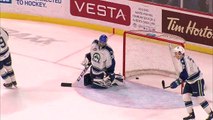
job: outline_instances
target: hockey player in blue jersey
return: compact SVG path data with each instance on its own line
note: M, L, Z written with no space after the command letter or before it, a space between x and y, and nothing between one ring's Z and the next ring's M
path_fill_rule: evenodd
M7 42L9 38L9 33L8 35L7 31L0 27L0 74L2 78L2 79L6 82L2 85L7 88L11 88L12 86L16 86L17 84L15 77L15 75L12 67L12 63L11 56L9 50L9 46L8 48Z
M193 104L191 96L195 97L201 106L209 116L206 120L213 120L213 113L209 105L209 104L204 97L204 80L201 72L197 65L195 63L193 59L186 55L185 56L185 51L183 47L179 46L175 47L173 50L174 54L175 52L175 57L179 60L182 66L182 70L179 75L179 76L180 77L170 84L170 86L173 90L175 88L183 82L185 83L185 84L182 95L183 95L183 100L188 113L190 115L184 118L182 119L184 120L190 120L195 119L195 114L193 108Z
M115 62L113 49L107 44L108 37L105 35L101 35L98 40L94 40L92 43L91 47L90 52L86 54L84 61L82 63L83 66L87 67L91 65L90 69L90 73L84 75L84 84L85 86L90 85L92 85L93 88L107 88L111 86L116 84L117 85L121 83L118 83L123 81L123 78L122 80L121 76L116 77L119 79L115 79L115 75L114 71L115 69L116 62Z

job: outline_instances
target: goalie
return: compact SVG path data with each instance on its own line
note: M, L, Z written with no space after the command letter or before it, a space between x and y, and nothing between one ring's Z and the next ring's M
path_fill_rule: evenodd
M90 71L91 72L84 75L84 84L85 86L90 85L94 88L107 88L113 85L117 85L122 84L123 80L123 77L120 75L117 76L114 72L116 63L114 58L114 54L113 50L107 43L108 37L105 35L101 35L99 38L99 40L94 40L92 43L91 47L90 52L86 54L84 61L82 63L83 66L88 67L91 65ZM116 76L116 80L115 77L115 75Z

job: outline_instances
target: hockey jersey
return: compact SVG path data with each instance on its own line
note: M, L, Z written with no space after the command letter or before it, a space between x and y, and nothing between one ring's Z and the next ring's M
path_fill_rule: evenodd
M9 54L9 48L7 44L8 38L9 40L9 34L2 28L0 28L0 61L4 60L5 59L9 56L10 52Z
M201 72L200 72L199 68L195 63L193 59L188 56L184 55L185 56L181 59L180 60L182 67L182 71L179 76L179 78L180 78L184 81L185 81L190 84L194 83L198 80L203 79L202 76Z
M95 73L99 74L99 73L104 71L108 73L114 73L115 63L114 57L114 53L111 47L107 45L101 48L98 44L98 40L94 40L91 47L90 52L91 57L91 61L93 73Z

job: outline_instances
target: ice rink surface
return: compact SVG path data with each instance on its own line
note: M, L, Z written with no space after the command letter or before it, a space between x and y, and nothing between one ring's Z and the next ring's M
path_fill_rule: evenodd
M18 89L7 89L2 86L3 83L1 79L1 114L0 119L3 120L180 120L187 115L180 93L180 89L172 90L168 89L164 91L161 87L161 80L165 79L167 84L170 84L172 78L166 78L162 76L152 75L143 76L138 79L133 79L125 82L125 86L114 87L104 90L100 90L92 89L88 87L84 87L82 81L75 83L77 78L81 72L83 68L80 64L82 61L85 55L89 50L91 42L102 34L106 34L110 36L108 43L111 45L115 52L116 68L116 73L122 73L122 36L112 35L109 34L82 28L45 23L19 20L0 19L0 25L8 31L10 35L9 44L12 55L13 62L13 66L18 84ZM212 96L213 86L213 56L196 52L188 51L187 52L196 62L202 71L206 82L206 98L209 102L212 109L213 94ZM203 120L208 116L199 105L195 104L195 108L196 120ZM74 82L76 86L71 88L65 88L60 86L60 82Z

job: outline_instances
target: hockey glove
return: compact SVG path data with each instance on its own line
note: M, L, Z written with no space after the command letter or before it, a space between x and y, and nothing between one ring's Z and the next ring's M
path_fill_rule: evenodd
M89 67L91 64L90 60L91 61L90 53L89 53L87 54L86 54L85 58L81 64L85 67Z
M181 81L182 80L178 79L176 80L170 84L170 88L174 89L178 87L181 83Z
M115 79L115 74L113 73L107 73L107 76L111 82L112 81Z

